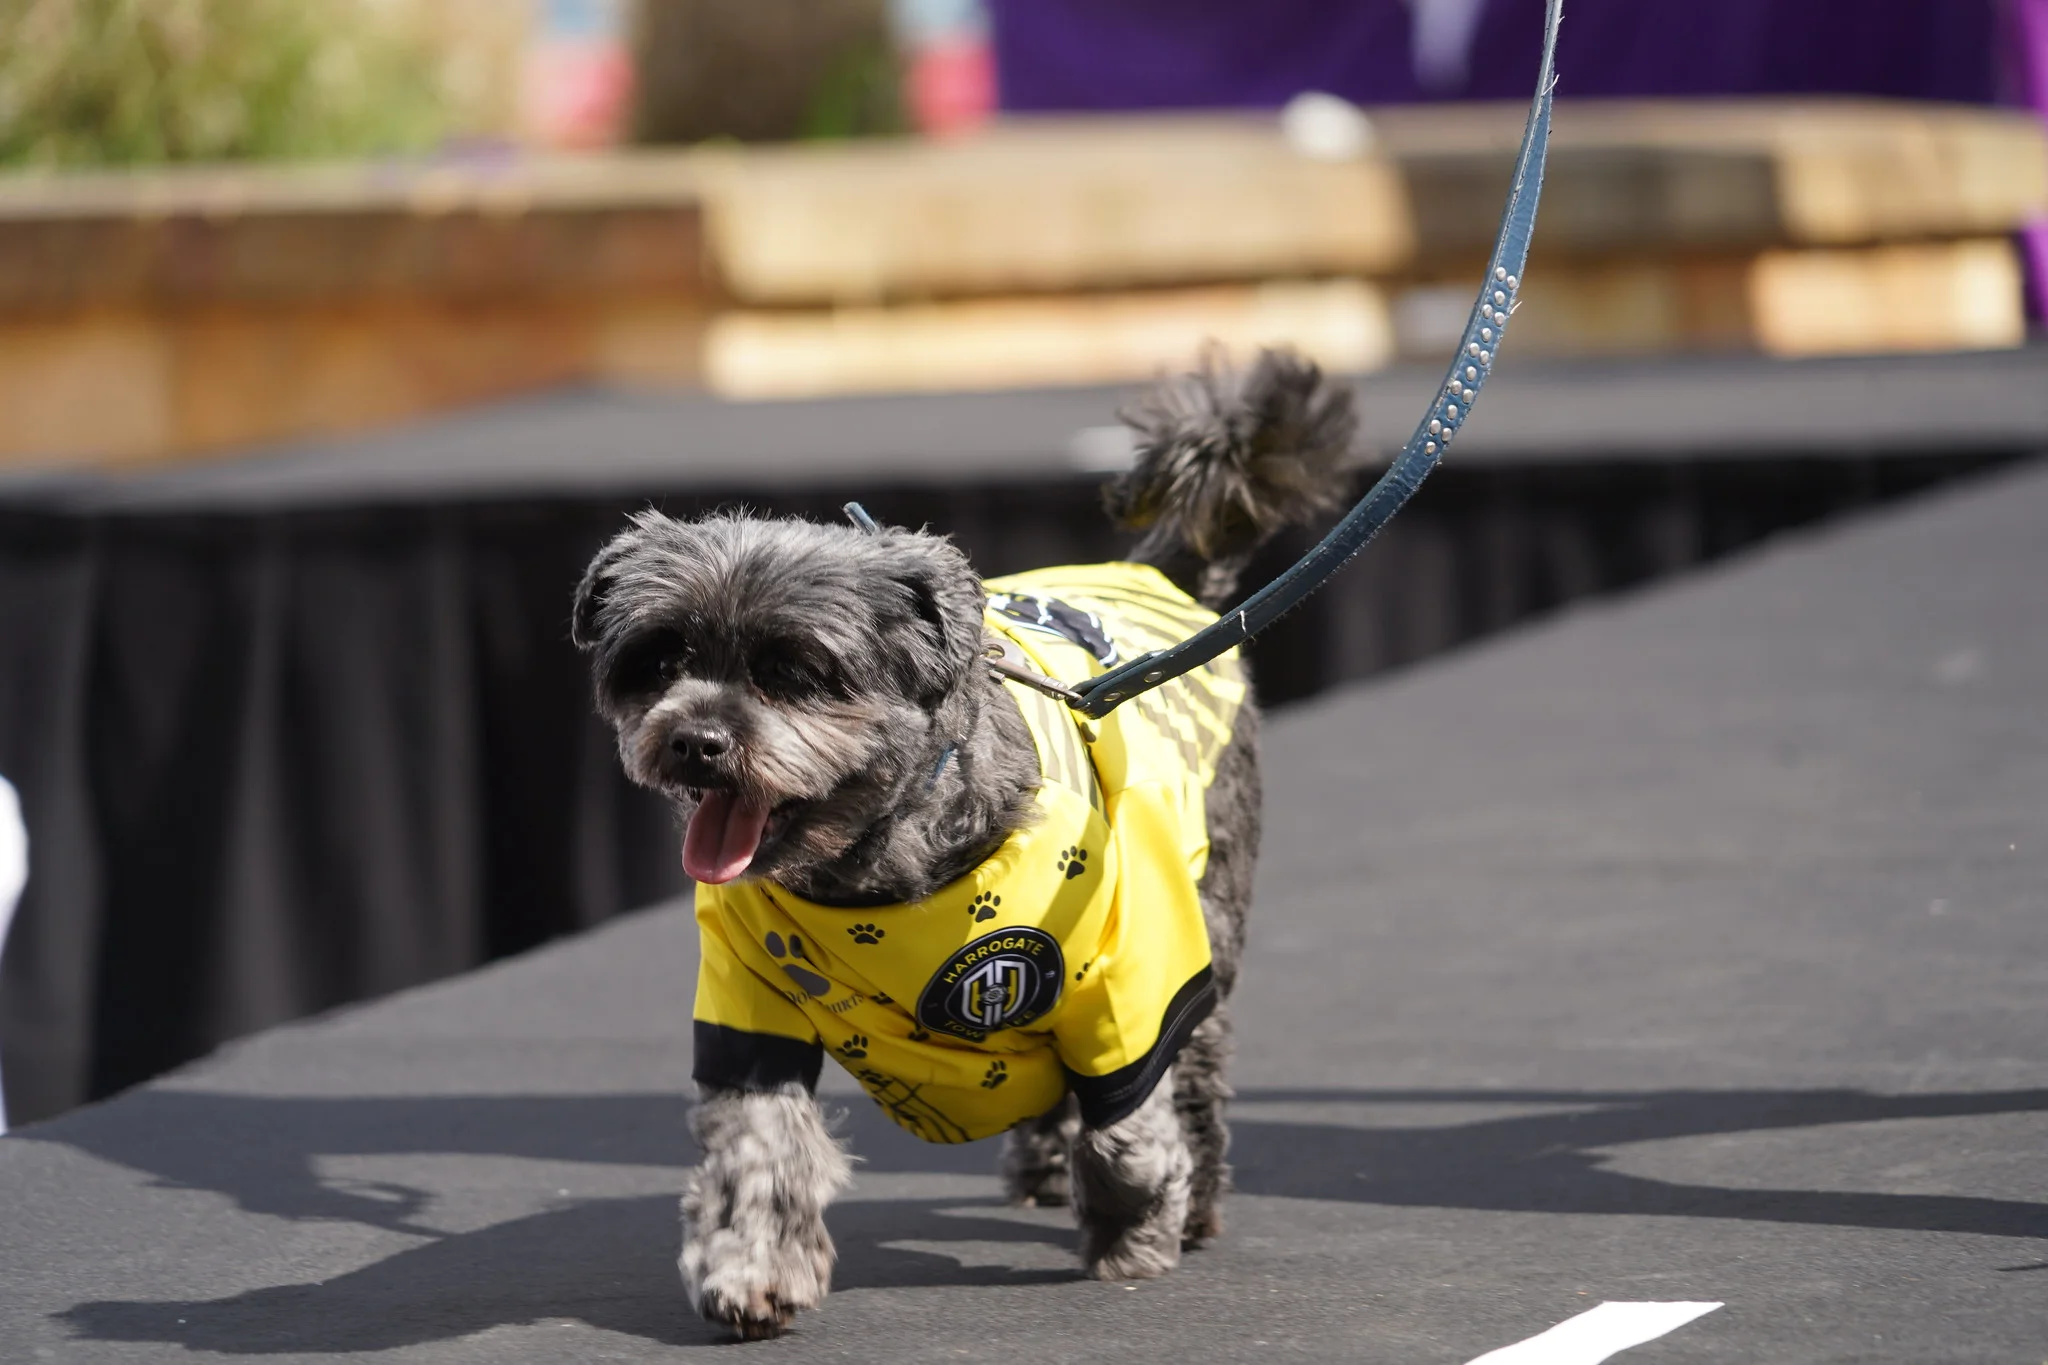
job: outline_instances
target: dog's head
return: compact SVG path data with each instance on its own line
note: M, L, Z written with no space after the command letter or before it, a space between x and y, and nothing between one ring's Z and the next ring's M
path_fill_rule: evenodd
M571 638L593 658L598 709L616 729L624 768L633 781L667 794L687 819L683 861L689 876L707 882L789 874L838 859L888 808L908 775L925 760L940 709L967 680L980 649L983 589L963 554L939 537L893 529L877 534L804 522L723 515L685 524L649 510L598 552L576 591Z

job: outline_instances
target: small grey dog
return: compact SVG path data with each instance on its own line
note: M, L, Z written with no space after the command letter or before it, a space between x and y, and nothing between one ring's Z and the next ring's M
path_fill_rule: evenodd
M854 944L875 944L886 932L873 908L940 904L1038 820L1051 773L1025 713L1042 702L992 673L985 587L961 551L936 535L722 515L685 523L646 511L597 553L575 593L572 640L592 657L596 696L630 779L667 796L684 827L683 865L706 891L755 887L775 905L804 902L813 916L838 913ZM1221 1230L1220 1199L1227 1187L1227 998L1238 972L1261 822L1256 709L1248 699L1227 715L1206 763L1206 865L1183 897L1208 940L1200 1009L1188 1005L1114 1096L1060 1088L1059 1072L1005 1137L1001 1174L1013 1201L1073 1204L1087 1273L1098 1278L1156 1277ZM1140 536L1129 559L1169 579L1184 610L1223 608L1252 552L1280 525L1306 520L1336 500L1357 424L1349 392L1288 351L1266 351L1242 372L1209 355L1200 371L1166 383L1124 419L1135 433L1135 466L1104 490L1111 517ZM706 1022L700 979L694 1131L704 1154L683 1201L682 1279L695 1309L744 1338L772 1337L826 1294L835 1255L823 1213L851 1170L813 1095L823 1045ZM772 991L758 1008L779 1011L834 990L822 945L840 933L753 933ZM989 1037L922 999L915 1008L869 983L841 998L866 1010L893 1008L903 1038L923 1042L937 1026L978 1042ZM1023 1020L1025 964L982 963L969 1024ZM886 1076L846 1063L900 1122L938 1141L975 1136L889 1097ZM1017 1077L1004 1096L1028 1092L1023 1054L999 1053L971 1099ZM865 1057L881 1037L874 1023L833 1048L841 1059ZM1121 886L1126 906L1182 894L1169 887ZM1045 975L1043 990L1079 994L1089 972ZM1088 854L1063 848L1061 895ZM967 917L991 918L996 897L979 895Z

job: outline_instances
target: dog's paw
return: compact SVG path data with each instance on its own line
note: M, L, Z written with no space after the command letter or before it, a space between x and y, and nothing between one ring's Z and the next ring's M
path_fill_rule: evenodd
M1134 1200L1103 1199L1103 1188L1086 1189L1087 1171L1077 1172L1076 1208L1081 1234L1081 1255L1088 1277L1100 1280L1152 1279L1173 1270L1181 1259L1184 1233L1190 1222L1184 1163L1179 1172L1169 1172L1154 1197L1141 1204ZM1123 1192L1127 1196L1138 1192L1127 1186Z
M738 1339L748 1341L772 1339L787 1330L799 1309L815 1307L815 1301L802 1302L785 1299L773 1286L758 1285L749 1287L707 1286L696 1307L705 1320L728 1331Z
M1220 1207L1212 1205L1204 1209L1191 1209L1182 1236L1183 1251L1201 1249L1220 1237L1223 1231L1223 1219Z
M1177 1231L1154 1222L1130 1229L1104 1247L1091 1249L1086 1258L1086 1274L1095 1280L1112 1281L1157 1278L1173 1270L1180 1261L1181 1243Z
M1072 1203L1070 1144L1079 1124L1071 1099L1045 1115L1021 1123L1006 1134L999 1168L1007 1201L1021 1207L1059 1207Z
M679 1266L690 1302L704 1319L728 1330L742 1340L761 1340L781 1335L798 1311L816 1307L828 1291L834 1255L829 1236L821 1225L807 1235L799 1235L779 1245L744 1241L730 1229L712 1230L702 1235L687 1231Z
M780 1336L792 1322L797 1306L787 1305L770 1295L758 1295L746 1302L727 1298L722 1291L710 1290L697 1308L704 1320L723 1328L742 1341L768 1340Z
M1019 1176L1009 1182L1010 1188L1006 1191L1010 1204L1020 1207L1063 1207L1071 1203L1071 1180L1065 1169L1052 1169Z

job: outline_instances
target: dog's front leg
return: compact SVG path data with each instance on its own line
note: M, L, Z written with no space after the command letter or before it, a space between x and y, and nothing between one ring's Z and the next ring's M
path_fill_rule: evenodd
M1000 1171L1007 1201L1018 1206L1055 1206L1070 1203L1069 1153L1081 1129L1078 1108L1071 1094L1048 1113L1016 1125L1006 1133L1000 1161Z
M1082 1255L1089 1275L1098 1279L1150 1278L1166 1273L1178 1263L1189 1206L1192 1162L1174 1106L1174 1080L1170 1071L1138 1109L1118 1122L1099 1129L1082 1129L1072 1151L1072 1196L1081 1231Z
M681 1199L682 1229L681 1274L691 1305L705 1318L751 1340L779 1335L797 1310L814 1307L828 1292L835 1252L823 1218L827 1204L850 1180L851 1160L826 1127L814 1097L794 1083L769 1094L705 1088L692 1115L692 1128L704 1155Z

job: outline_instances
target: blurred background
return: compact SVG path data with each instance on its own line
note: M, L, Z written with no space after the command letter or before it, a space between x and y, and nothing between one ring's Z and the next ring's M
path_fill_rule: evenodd
M1542 0L0 0L0 773L19 791L29 874L0 965L0 1079L17 1122L114 1092L252 1029L455 972L683 890L667 815L619 780L565 630L579 567L626 510L652 502L679 513L729 503L827 518L850 495L889 519L954 533L987 572L1115 553L1093 486L1128 456L1114 413L1150 375L1191 363L1201 345L1291 344L1357 382L1367 411L1360 479L1403 442L1460 330L1495 227L1539 58ZM2048 0L1572 0L1560 45L1556 144L1516 336L1459 457L1346 577L1258 646L1262 692L1276 705L1437 652L1582 597L1645 582L1814 521L2048 447L2048 367L2038 337L2048 285Z

